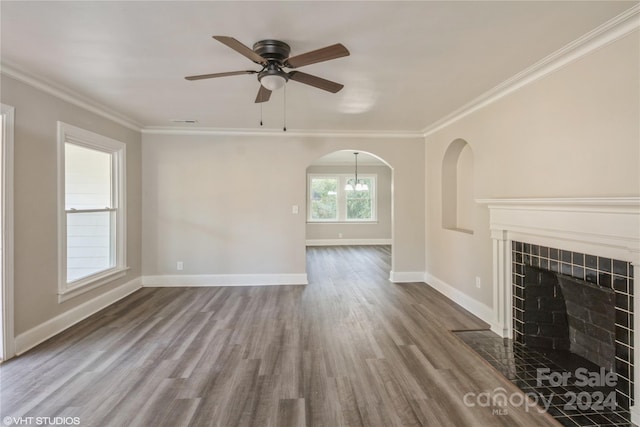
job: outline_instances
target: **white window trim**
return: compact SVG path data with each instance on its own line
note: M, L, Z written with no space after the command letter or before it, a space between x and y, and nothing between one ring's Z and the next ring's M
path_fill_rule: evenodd
M124 276L129 268L126 265L126 248L127 244L126 233L126 145L119 141L58 121L58 144L57 148L58 174L58 303L63 302ZM116 229L115 240L115 266L111 268L67 284L67 260L66 223L67 215L65 203L65 142L113 154L115 160L113 164L113 176L116 181L114 188L114 204L117 211L115 225Z
M354 178L354 174L336 173L314 173L312 174L307 174L307 223L320 224L368 224L377 223L377 174L358 174L358 179L366 178L371 179L373 187L370 191L372 195L372 219L346 219L346 191L344 187L347 181ZM338 178L337 199L338 215L338 219L317 219L311 218L311 180L314 178Z

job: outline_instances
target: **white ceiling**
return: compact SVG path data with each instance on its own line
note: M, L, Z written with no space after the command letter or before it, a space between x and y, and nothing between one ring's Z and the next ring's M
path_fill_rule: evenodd
M636 4L632 2L604 1L477 1L349 2L307 1L271 2L107 1L46 2L2 0L1 5L1 60L5 65L69 89L122 114L145 127L186 126L171 119L197 119L196 127L224 129L260 130L260 104L253 104L259 86L255 74L187 82L183 76L260 68L251 61L211 38L212 34L232 36L250 47L260 39L273 38L288 42L294 55L340 42L350 50L351 56L305 67L300 70L345 84L343 91L333 94L292 81L286 85L286 118L288 130L313 131L417 132ZM283 126L283 96L280 90L263 107L264 129L277 129Z

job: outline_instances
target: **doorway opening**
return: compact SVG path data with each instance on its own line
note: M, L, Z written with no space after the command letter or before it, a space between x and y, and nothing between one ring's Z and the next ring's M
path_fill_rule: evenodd
M387 251L393 264L392 246L393 226L393 170L388 163L374 154L357 150L339 150L320 157L310 164L306 170L306 216L305 235L307 248L327 246L337 247L346 246L378 246L383 251ZM387 274L393 270L391 265ZM345 250L345 254L353 253Z

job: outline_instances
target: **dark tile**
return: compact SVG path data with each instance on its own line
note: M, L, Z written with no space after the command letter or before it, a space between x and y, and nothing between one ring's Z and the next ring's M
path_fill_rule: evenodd
M562 425L566 427L574 427L579 426L581 425L573 421L571 417L566 416L564 417L556 417L555 419Z
M514 289L514 296L520 298L524 298L524 288L520 286L515 286Z
M617 376L617 381L616 388L626 391L627 396L630 392L630 386L631 382L627 379L621 376Z
M628 409L630 406L630 401L628 397L618 393L616 397L617 403L619 406L625 409Z
M631 343L629 333L630 333L629 329L625 328L621 326L616 326L615 329L615 339L620 342L624 344L629 344Z
M539 268L544 270L548 270L549 268L549 263L548 259L541 258L540 260L540 264Z
M630 348L623 344L616 343L616 347L615 345L616 351L616 356L619 357L624 360L628 360L630 353Z
M559 262L557 261L550 261L549 270L553 272L558 273L559 271Z
M578 279L583 280L585 279L585 272L583 267L574 265L572 269L572 277L574 277Z
M524 242L522 252L530 254L531 252L531 244L525 243Z
M613 422L613 423L620 424L625 423L630 421L630 419L623 416L623 414L619 413L609 413L608 415L607 413L607 418Z
M563 262L562 264L561 262L560 273L565 275L570 276L572 275L572 268L571 264L568 264Z
M612 278L612 286L614 290L619 292L628 293L629 290L628 285L628 279L624 277L614 275Z
M612 288L612 277L610 273L602 273L602 271L599 275L598 280L598 284L602 287L608 288Z
M625 294L620 293L616 293L615 296L615 302L616 306L625 310L629 310L629 297Z
M560 260L565 263L571 264L572 262L572 253L571 251L561 250L560 253Z
M607 424L611 424L611 422L603 415L595 413L595 414L590 413L588 416L589 418L593 423L593 425L602 426Z
M602 271L604 271L610 273L612 272L612 260L609 258L598 257L598 269Z
M628 363L623 361L620 359L616 358L615 362L615 366L616 372L618 375L623 376L627 378L629 378L630 371L630 367Z
M549 256L549 249L548 247L540 246L539 249L539 253L540 257L548 258Z
M530 263L530 265L536 267L540 267L540 258L536 257L532 257Z
M594 284L597 283L597 279L598 279L596 270L586 269L585 272L585 279L587 282L594 283Z
M578 253L573 253L572 262L573 264L581 266L584 266L584 254Z
M616 274L623 276L627 276L628 274L628 263L623 261L613 259L613 273Z
M629 322L629 318L630 316L628 312L620 310L621 309L616 308L615 315L615 323L618 325L628 328L630 327Z
M590 268L593 269L597 269L598 267L598 260L596 256L589 255L585 255L585 266Z
M521 252L522 250L522 243L520 242L513 241L512 244L512 249L517 250L515 251Z
M550 248L549 253L549 258L553 260L559 260L559 250L555 248Z
M539 246L537 245L531 245L530 251L530 255L539 255Z

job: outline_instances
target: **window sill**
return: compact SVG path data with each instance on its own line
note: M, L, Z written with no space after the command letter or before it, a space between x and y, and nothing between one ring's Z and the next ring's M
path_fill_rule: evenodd
M58 303L61 303L76 297L125 276L130 267L123 267L119 268L114 268L80 280L67 289L58 292Z
M460 232L461 233L473 235L474 233L474 231L469 229L460 228L448 227L444 227L444 229L452 231Z
M372 220L350 221L323 221L313 220L309 220L308 219L307 224L325 224L344 225L369 224L378 224L378 220Z

